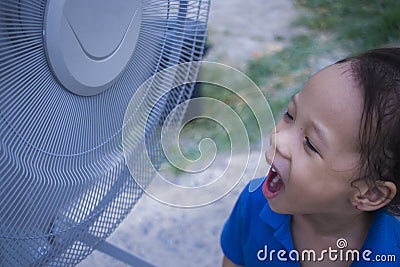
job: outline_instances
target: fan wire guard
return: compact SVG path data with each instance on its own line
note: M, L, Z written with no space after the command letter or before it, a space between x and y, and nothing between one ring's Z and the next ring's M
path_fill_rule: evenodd
M107 90L97 95L89 97L75 95L64 89L54 76L49 67L44 46L43 25L47 1L41 0L0 0L0 206L0 266L61 266L76 265L93 251L96 244L108 237L129 212L144 192L134 181L125 163L122 146L122 129L125 110L137 88L150 77L163 69L180 63L201 60L205 41L209 2L196 0L178 1L143 0L140 32L134 52L127 66L117 81ZM160 129L170 111L191 96L194 84L186 84L172 90L160 100L153 109L146 127L146 146L155 165L159 165L163 157L160 147ZM178 126L183 115L184 108L175 119L170 127ZM151 181L152 173L148 171L139 179ZM177 73L181 77L187 74Z

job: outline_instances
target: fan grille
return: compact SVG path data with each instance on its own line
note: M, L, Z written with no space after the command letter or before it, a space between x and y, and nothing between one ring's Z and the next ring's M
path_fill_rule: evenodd
M209 5L209 1L174 1L144 0L142 4L142 18L138 40L133 54L126 68L117 81L107 90L97 96L85 97L72 94L57 81L48 65L43 41L43 26L47 0L1 0L0 5L0 205L0 266L51 265L75 265L90 253L94 245L109 236L132 208L144 191L133 181L125 163L122 146L122 128L125 110L137 88L152 75L165 68L176 64L202 59ZM173 107L189 98L193 88L193 83L175 88L154 107L146 129L146 143L155 163L159 165L162 155L159 144L160 126ZM151 179L152 173L148 171L141 179ZM182 114L176 117L174 124L178 125Z

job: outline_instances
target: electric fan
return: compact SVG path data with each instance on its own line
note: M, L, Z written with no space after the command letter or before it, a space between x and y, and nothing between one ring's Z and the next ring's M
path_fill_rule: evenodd
M133 207L144 191L132 177L125 163L122 144L125 109L138 88L153 75L164 69L177 64L201 59L205 40L209 1L201 0L0 0L0 260L0 266L76 265L95 249L115 248L104 242L107 238ZM190 97L194 84L185 84L171 90L161 98L152 110L146 125L145 144L156 166L164 158L159 139L161 126L172 109ZM169 79L186 73L171 73ZM179 121L184 109L176 115L175 121ZM152 180L150 173L140 179ZM146 263L137 258L138 265ZM146 93L141 100L146 103ZM130 263L136 262L132 255Z

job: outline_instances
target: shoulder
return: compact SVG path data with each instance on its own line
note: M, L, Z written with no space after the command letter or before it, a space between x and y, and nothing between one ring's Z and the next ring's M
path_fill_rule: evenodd
M260 255L264 255L266 247L276 250L284 249L285 240L290 240L289 221L289 215L278 214L271 210L266 199L263 194L260 186L254 191L250 190L250 184L248 184L241 193L229 217L224 226L221 236L221 246L225 256L237 265L256 266L269 266L264 259L260 259ZM277 262L271 262L271 265L278 266ZM257 180L255 184L260 184L262 180ZM288 247L293 247L289 243Z
M374 213L374 220L372 225L371 226L371 230L376 230L374 228L378 229L387 236L396 237L396 238L400 237L400 220L387 212L383 210L381 210Z
M262 192L261 187L260 185L256 190L252 192L250 189L250 182L244 189L241 193L238 200L236 204L240 209L242 214L244 215L248 215L253 214L258 216L259 214L262 210L268 203ZM262 178L260 178L256 180L262 180Z
M400 222L397 218L383 210L374 212L374 218L372 223L366 240L364 244L364 248L374 250L381 253L384 252L391 252L395 254L400 256Z
M399 246L400 244L400 223L399 219L385 211L379 211L374 214L375 218L375 222L372 226L371 229L372 231L380 229L381 236L382 238L387 239L391 241L396 241Z
M253 226L259 227L262 223L260 219L259 214L266 204L266 201L262 194L261 190L257 190L251 193L249 189L250 184L248 184L242 191L232 210L230 215L223 228L221 235L221 247L225 256L238 265L244 265L249 255L249 250L248 248L249 244L254 244L251 239L254 238L253 232L255 230Z
M262 219L261 221L260 215L265 207L269 205L263 194L260 186L255 191L251 192L249 183L242 191L237 200L225 225L225 230L232 228L236 230L231 232L240 232L240 235L244 238L248 236L250 230L252 230L251 225L258 226L262 224Z
M355 262L350 266L365 266L366 262L372 262L381 261L383 266L398 266L398 259L400 259L400 221L395 217L383 210L380 210L373 213L373 221L370 228L362 249L360 252L360 262Z

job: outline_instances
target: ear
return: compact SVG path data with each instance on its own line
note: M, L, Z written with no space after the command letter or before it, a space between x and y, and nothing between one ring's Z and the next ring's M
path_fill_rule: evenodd
M373 187L369 187L365 186L363 188L359 188L358 194L354 196L354 198L352 201L353 206L359 210L366 211L372 211L377 210L384 207L393 199L397 192L397 187L393 182L387 181L380 181L379 179Z

